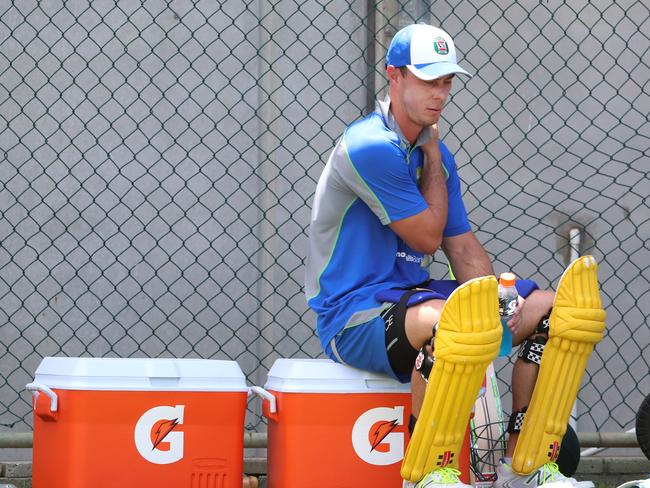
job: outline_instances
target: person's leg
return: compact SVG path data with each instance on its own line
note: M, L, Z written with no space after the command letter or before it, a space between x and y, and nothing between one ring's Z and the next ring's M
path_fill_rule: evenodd
M440 303L424 303L409 310L406 315L405 326L409 340L430 342L430 336L434 335L435 364L428 373L418 370L428 352L421 350L416 361L417 373L413 375L414 410L419 417L405 455L401 471L406 487L411 487L421 480L433 487L449 484L464 485L457 480L459 472L452 468L457 465L459 452L472 408L484 377L486 367L498 354L501 327L498 318L497 283L493 276L471 280L459 287L451 294L442 307ZM426 386L422 377L429 379ZM434 332L433 325L439 323Z
M513 375L513 409L527 407L525 415L518 415L515 410L508 429L511 437L508 452L513 458L498 466L495 488L528 488L528 480L535 479L538 485L543 483L562 482L577 488L594 488L591 481L578 481L563 475L555 464L573 400L577 395L581 377L593 348L603 335L605 312L602 308L597 277L597 265L592 256L585 256L571 263L561 278L554 296L549 318L533 330L533 341L525 340L520 349L518 362L527 360L528 364L519 367ZM548 306L549 295L541 300L542 309ZM542 335L550 336L547 342Z
M539 372L539 364L519 356L514 363L511 379L512 403L512 416L509 425L509 434L505 454L507 463L497 467L498 480L494 483L495 488L529 488L527 480L531 476L521 476L512 470L512 459L518 439L521 426L521 416L516 423L518 413L526 410L531 400ZM526 313L522 318L522 324L520 329L513 337L513 345L519 346L526 341L544 340L548 339L548 332L538 332L548 327L548 316L552 307L555 293L551 291L535 290L526 300ZM540 480L553 479L558 475L541 470L538 477ZM570 478L568 483L576 488L593 488L591 484L581 484ZM516 430L511 429L516 425ZM542 484L543 480L537 483Z
M519 329L513 336L513 346L519 346L526 339L533 340L539 336L548 336L537 332L539 325L543 318L547 316L553 304L554 292L543 290L535 290L527 297L521 324ZM539 365L519 357L515 362L512 372L511 382L512 398L512 412L519 412L529 405L537 378ZM514 451L518 436L518 432L510 432L506 449L506 457L511 458Z
M544 348L534 392L524 418L513 456L512 466L515 471L527 475L537 467L555 462L570 417L571 407L576 399L589 357L595 346L603 337L605 326L605 312L602 307L597 274L598 266L593 256L583 256L570 264L560 279L549 320L549 339ZM539 351L530 350L528 356L533 358Z
M445 300L429 300L407 309L404 325L407 338L415 354L420 348L429 343L433 334L433 329L438 322ZM525 312L522 316L520 328L513 336L513 345L518 346L526 339L533 339L542 334L536 332L541 321L549 312L553 304L554 292L545 290L535 290L526 299ZM530 401L536 380L539 367L536 363L532 363L518 357L513 368L512 378L513 412L519 411L526 407ZM418 418L426 387L426 383L419 371L413 370L411 377L412 403L412 410L414 417ZM511 457L515 446L518 433L510 434L510 439L507 445L506 456Z
M441 312L444 305L444 300L430 300L410 308L406 312L405 325L406 335L412 347L418 352L426 344L428 353L432 354L431 348L429 344L433 335L433 328L438 324ZM412 403L412 414L416 419L419 415L426 387L426 383L419 371L413 369L411 379Z

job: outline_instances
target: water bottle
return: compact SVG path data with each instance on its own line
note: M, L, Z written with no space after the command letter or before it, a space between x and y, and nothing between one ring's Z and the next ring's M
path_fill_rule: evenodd
M499 357L508 357L512 349L512 334L507 324L514 313L518 302L518 293L515 286L515 274L508 272L500 274L498 289L499 303L499 312L503 329L501 344L499 353Z

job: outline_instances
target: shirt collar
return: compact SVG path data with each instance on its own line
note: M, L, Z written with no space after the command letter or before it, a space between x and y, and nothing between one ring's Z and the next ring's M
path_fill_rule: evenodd
M402 146L409 148L410 144L403 134L392 113L390 110L390 104L391 102L389 96L388 96L382 101L377 99L375 111L382 116L388 128L394 132L399 136ZM432 136L432 129L429 127L425 127L421 132L415 142L414 148L422 145L428 141Z

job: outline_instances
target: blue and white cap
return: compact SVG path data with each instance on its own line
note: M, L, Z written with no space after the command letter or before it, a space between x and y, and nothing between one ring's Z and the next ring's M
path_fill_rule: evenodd
M412 24L402 29L395 34L388 49L386 60L388 65L392 65L396 67L406 67L418 78L427 81L451 74L457 74L471 75L457 64L456 49L451 36L439 28L423 24Z

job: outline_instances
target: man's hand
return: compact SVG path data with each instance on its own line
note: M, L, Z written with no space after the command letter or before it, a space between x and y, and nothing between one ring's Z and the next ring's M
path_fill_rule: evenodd
M513 335L518 331L523 320L524 313L525 307L525 299L519 295L517 305L513 314L509 320L505 323Z
M439 145L439 133L438 124L434 124L431 126L432 136L426 143L421 146L425 157L424 161L425 165L435 163L440 166L442 163L441 159L441 155Z

